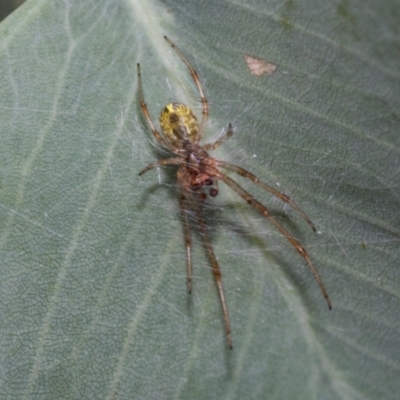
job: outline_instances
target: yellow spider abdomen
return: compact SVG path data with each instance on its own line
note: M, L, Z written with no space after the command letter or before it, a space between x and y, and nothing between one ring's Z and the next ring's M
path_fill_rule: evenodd
M160 123L163 134L167 140L173 143L178 143L187 140L193 142L197 141L199 128L197 119L190 108L181 103L170 103L165 106L160 115Z

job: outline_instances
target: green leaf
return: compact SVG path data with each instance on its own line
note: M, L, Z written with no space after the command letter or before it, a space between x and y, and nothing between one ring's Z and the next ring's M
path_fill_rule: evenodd
M6 399L367 399L397 399L400 388L399 297L400 57L398 4L390 0L377 3L327 2L216 2L182 1L147 2L30 0L0 24L0 117L1 123L0 166L0 284L0 394ZM309 268L297 251L263 218L223 184L207 210L209 232L219 261L232 327L234 351L227 349L223 318L214 279L198 235L193 233L194 287L190 296L186 288L186 263L173 166L138 177L141 168L167 154L160 152L139 108L136 63L140 62L146 101L156 127L160 110L169 101L186 102L201 116L198 93L184 64L162 37L168 34L198 71L210 104L210 119L203 142L212 141L232 122L234 133L212 156L243 166L275 188L290 196L318 226L315 234L296 213L242 178L237 180L269 208L272 215L304 245L322 277L334 307L329 311ZM245 62L248 55L277 66L273 74L253 75Z

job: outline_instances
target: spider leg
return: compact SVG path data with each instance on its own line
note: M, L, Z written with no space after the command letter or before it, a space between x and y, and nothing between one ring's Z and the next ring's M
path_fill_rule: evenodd
M318 283L322 293L327 303L329 309L331 310L332 306L326 290L323 284L322 280L312 262L306 251L296 239L280 224L276 220L269 212L267 208L260 203L255 198L232 179L219 171L212 173L216 178L221 180L237 193L251 206L260 212L268 221L272 223L275 227L291 244L297 251L307 262L314 276Z
M183 224L184 234L184 240L186 252L187 264L187 280L188 292L191 293L192 291L192 268L191 245L191 239L189 223L188 218L188 211L186 203L186 199L184 195L181 190L179 194L179 201L181 212Z
M225 140L232 136L233 132L232 125L230 124L228 124L228 128L224 135L218 140L216 142L208 144L205 145L204 148L206 151L210 151L214 150L220 146L224 140Z
M198 133L198 140L200 140L205 129L208 118L209 111L208 110L208 102L204 94L202 86L199 79L196 71L176 45L165 35L164 38L171 46L176 52L185 64L189 70L193 80L196 85L200 95L202 106L203 111L202 112L202 117Z
M178 157L174 158L171 158L159 160L160 161L150 164L141 171L140 171L138 175L140 176L152 169L159 166L168 165L179 165L185 162L186 161L182 158Z
M227 336L228 345L230 349L233 349L231 333L230 321L229 316L222 285L222 281L221 274L217 259L214 252L211 242L208 235L206 225L203 217L198 207L196 207L195 211L201 235L210 261L218 290L224 316Z
M292 201L289 197L261 181L253 174L246 170L240 167L223 161L215 160L215 165L216 165L234 172L241 176L247 178L257 185L261 187L265 190L270 192L276 197L282 201L288 204L295 210L299 213L312 229L315 233L316 229L312 222L300 208L294 203Z
M139 93L140 105L144 116L147 122L151 129L153 134L156 139L162 146L172 150L172 147L169 142L167 142L155 127L152 121L146 104L144 98L141 75L140 70L140 65L138 62L137 67L138 81Z

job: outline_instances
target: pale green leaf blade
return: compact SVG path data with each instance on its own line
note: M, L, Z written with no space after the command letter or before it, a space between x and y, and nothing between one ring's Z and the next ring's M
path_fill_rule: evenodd
M51 1L29 1L0 25L0 116L2 123L0 154L1 270L1 394L8 399L86 398L195 399L396 399L399 388L399 139L400 15L394 1L358 5L347 2L324 4L287 2L133 2ZM232 122L235 135L212 155L244 167L297 202L317 226L319 232L314 234L297 214L241 178L237 179L269 208L272 214L305 246L322 277L334 306L330 313L306 263L272 226L221 183L220 193L207 210L212 240L220 264L231 319L234 351L227 349L222 315L213 277L198 236L194 235L194 291L187 294L185 257L173 167L137 177L140 170L162 155L139 110L135 63L141 63L146 100L157 127L159 110L169 101L183 101L202 114L197 91L184 65L163 39L164 34L176 42L197 70L210 103L210 117L205 142L210 141ZM277 66L272 75L253 76L245 62L248 55Z

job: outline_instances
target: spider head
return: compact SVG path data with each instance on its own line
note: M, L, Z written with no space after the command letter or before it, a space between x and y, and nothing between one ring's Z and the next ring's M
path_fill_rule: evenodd
M199 125L196 117L188 106L180 103L170 103L165 106L160 115L160 123L162 132L166 139L172 143L178 144L184 142L184 141L197 142L198 138Z

